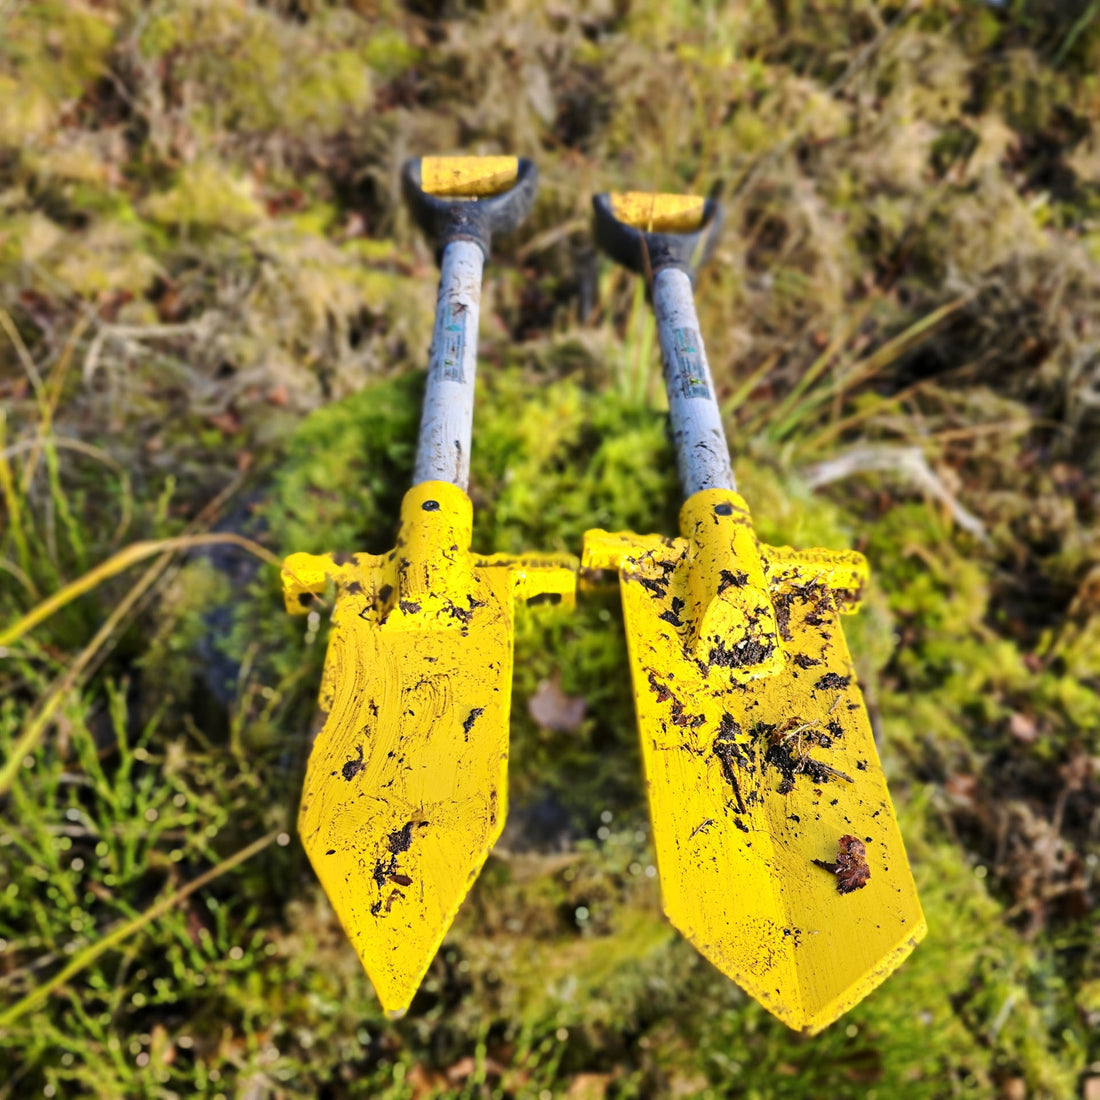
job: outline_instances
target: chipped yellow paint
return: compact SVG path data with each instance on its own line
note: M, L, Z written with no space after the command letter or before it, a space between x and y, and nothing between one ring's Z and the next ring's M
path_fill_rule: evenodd
M925 934L926 926L838 615L856 610L867 575L866 561L855 552L800 551L757 544L744 499L729 490L706 490L690 497L681 510L681 539L590 531L585 536L583 567L618 570L664 907L672 923L712 962L788 1026L814 1034L846 1012L896 969ZM853 889L836 867L842 836L863 842L870 876L865 885Z
M639 192L613 192L610 196L612 212L618 220L635 228L650 232L673 233L693 232L701 226L704 212L705 199L694 195Z
M421 186L426 193L439 196L464 197L473 197L494 195L507 190L515 184L518 173L518 158L509 156L464 157L436 157L431 156L421 158Z
M469 553L473 509L466 493L449 483L434 481L415 486L404 497L396 549L385 555L290 555L281 574L288 611L305 614L330 581L337 587L332 632L325 663L320 703L326 718L309 757L298 826L307 854L386 1011L406 1010L459 907L503 827L506 812L508 740L515 600L548 594L572 602L577 560L563 555L541 557L477 556Z

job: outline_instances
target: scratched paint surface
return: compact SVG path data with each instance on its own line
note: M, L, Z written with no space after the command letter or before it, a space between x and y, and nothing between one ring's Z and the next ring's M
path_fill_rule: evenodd
M478 557L469 553L471 509L468 497L453 485L428 481L405 494L397 547L388 555L293 555L285 562L283 578L288 611L307 611L330 579L337 583L337 595L321 693L325 721L310 754L299 818L299 833L312 864L387 1011L405 1010L505 821L514 599L546 594L572 600L576 561L566 557Z
M711 491L689 498L681 514L682 539L591 531L586 535L583 566L619 569L633 684L665 910L673 924L714 964L792 1028L814 1033L837 1018L897 968L927 929L838 616L856 609L867 568L854 553L758 547L777 632L772 654L769 634L748 635L761 661L755 671L721 660L722 650L698 648L698 563L702 558L746 588L742 526L721 527L717 538L699 525L703 516L727 502L735 519L745 506L735 493ZM846 837L864 845L867 875L852 874L840 841ZM723 538L728 539L724 564L714 555Z

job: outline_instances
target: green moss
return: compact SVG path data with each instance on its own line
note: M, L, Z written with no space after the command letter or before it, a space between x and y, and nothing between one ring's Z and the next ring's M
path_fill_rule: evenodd
M531 400L530 383L520 371L493 373L486 386L489 403L479 407L477 436L472 458L471 485L482 499L493 501L492 513L474 519L478 541L513 553L532 545L578 551L584 530L592 526L620 529L676 531L675 521L669 517L669 494L675 475L662 415L587 393L570 379L544 388L539 400ZM643 454L652 460L644 465L638 461Z
M46 0L22 5L6 17L4 36L0 44L0 145L17 148L45 135L51 126L57 113L66 102L79 97L89 83L105 72L106 57L114 38L113 21L109 14L91 8Z
M54 250L54 262L51 266L58 279L74 293L91 298L104 292L117 291L142 292L151 284L158 273L158 264L144 249L144 236L140 229L122 218L101 221L85 233L67 233Z
M371 85L364 57L354 50L333 50L312 61L295 81L293 94L281 106L280 122L284 117L291 125L303 127L311 125L326 128L334 126L349 112L362 110L369 106Z
M151 20L141 33L141 49L151 61L162 58L180 80L196 81L205 93L198 100L194 121L199 129L212 137L227 126L252 131L279 128L302 135L330 129L369 105L371 92L369 35L362 23L347 12L336 12L296 33L272 12L227 0L211 3L185 2ZM364 42L362 49L346 45L348 39Z
M363 390L348 400L324 408L305 420L294 434L264 514L275 543L287 550L383 552L391 547L400 500L410 481L419 414L418 407L423 380L412 375Z
M238 232L263 218L263 210L255 195L254 187L249 180L213 161L197 161L184 168L171 188L149 198L145 204L145 212L153 221L182 232L194 230Z
M363 60L382 80L391 79L401 74L420 59L421 51L410 44L404 34L396 28L383 28L371 37L363 50Z

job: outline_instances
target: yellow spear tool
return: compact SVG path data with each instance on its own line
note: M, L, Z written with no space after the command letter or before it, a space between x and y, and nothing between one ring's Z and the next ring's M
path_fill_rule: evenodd
M759 544L745 500L737 494L726 441L692 297L692 272L713 241L721 216L717 202L689 196L627 193L594 197L597 241L612 257L648 278L658 325L672 429L684 494L679 538L591 530L585 536L582 567L618 571L664 908L672 923L715 965L791 1028L814 1034L851 1008L902 963L927 930L838 615L856 610L869 572L862 556L851 551L795 550Z
M572 602L577 562L568 556L481 556L471 552L472 506L467 494L481 281L492 233L514 229L528 213L538 183L534 165L520 158L422 158L406 163L402 184L413 213L435 245L442 272L412 488L404 496L395 548L387 554L292 554L281 573L288 611L305 614L331 581L337 593L319 702L326 718L309 757L298 823L305 850L386 1011L401 1013L408 1007L451 922L502 829L505 817L514 601L544 595Z

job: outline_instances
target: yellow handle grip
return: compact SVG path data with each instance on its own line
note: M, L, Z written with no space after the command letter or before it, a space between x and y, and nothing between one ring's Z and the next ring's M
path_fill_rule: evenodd
M649 232L676 233L692 232L700 228L704 217L705 198L692 195L639 192L612 192L609 197L614 217L623 223L637 229Z
M505 156L465 157L438 157L431 156L421 158L421 184L423 191L430 195L445 196L473 197L494 195L506 191L515 184L518 174L518 158Z

